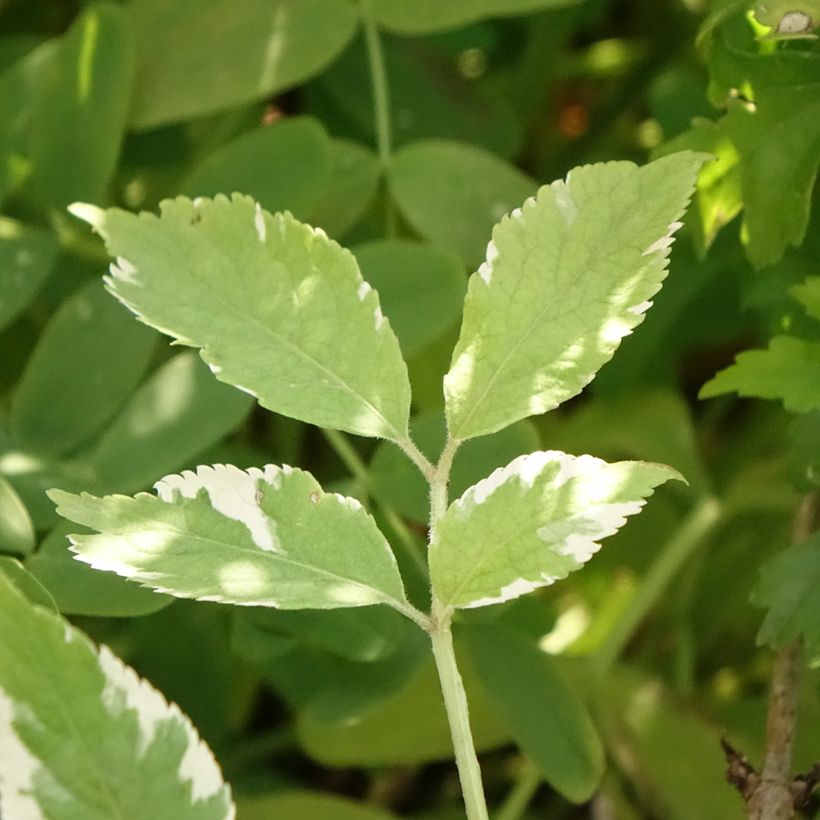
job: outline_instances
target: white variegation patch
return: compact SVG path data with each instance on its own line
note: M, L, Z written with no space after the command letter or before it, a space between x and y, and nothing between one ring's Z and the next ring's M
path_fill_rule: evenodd
M254 223L255 229L261 243L266 243L266 225L263 211L258 201L255 205L255 210Z
M254 468L244 471L234 466L217 464L212 466L200 465L195 471L185 471L180 475L169 475L154 484L158 497L162 500L171 503L178 494L185 498L194 499L200 490L205 490L214 509L226 517L244 524L248 529L255 544L263 550L282 552L277 536L275 523L260 509L257 493L258 482L263 481L273 486L278 486L280 469L270 464L262 469Z
M809 15L800 11L790 11L783 15L778 25L777 30L778 34L798 34L808 32L812 29L812 21Z
M553 584L558 578L542 573L537 580L527 580L523 578L519 578L503 586L497 595L478 599L463 606L464 609L472 609L506 602L525 595L536 590Z
M181 781L191 783L192 800L197 801L206 800L221 790L224 784L220 769L207 745L202 742L192 724L175 704L167 702L159 692L116 657L105 645L99 647L98 662L106 681L102 696L104 705L111 717L117 719L125 708L136 713L140 731L140 744L138 755L142 756L153 743L158 725L162 722L170 720L184 729L188 742L178 773ZM225 820L231 820L234 812L231 808Z
M494 241L490 241L487 247L486 258L477 271L479 275L485 283L489 285L491 283L493 266L499 255L498 249Z
M21 820L46 820L36 800L32 795L35 774L42 768L40 761L33 756L16 732L14 724L16 709L14 702L0 688L0 817Z
M572 226L578 215L578 208L571 195L568 183L570 178L567 178L567 182L557 182L552 185L555 206L568 227Z
M673 221L669 226L666 233L644 250L642 255L646 256L659 253L665 253L670 248L674 241L674 235L684 224L679 221Z

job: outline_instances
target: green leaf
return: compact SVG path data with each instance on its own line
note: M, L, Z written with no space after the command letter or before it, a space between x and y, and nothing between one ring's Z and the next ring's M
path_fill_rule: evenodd
M32 551L35 544L35 534L31 519L27 510L16 491L7 480L0 475L0 553L7 552L24 555Z
M482 624L469 627L460 626L458 632L465 641L478 676L514 740L536 766L544 779L560 793L573 802L580 803L587 801L598 787L605 768L603 748L586 707L560 673L551 657L537 647L535 643L513 630L493 624Z
M364 704L357 713L343 712L334 720L323 719L312 710L300 713L297 720L297 733L302 746L309 755L323 765L336 767L412 765L453 759L452 739L442 700L440 685L433 660L429 658L404 685L388 699ZM470 706L470 721L476 748L480 751L496 748L509 740L509 733L499 722L468 658L456 644L458 662ZM424 716L424 719L408 719L408 716Z
M36 94L31 124L31 157L33 164L32 184L38 201L60 210L76 199L98 202L105 198L106 187L115 168L125 130L135 66L133 36L127 11L115 3L97 3L89 6L76 20L63 39L54 58L50 60Z
M396 338L381 311L377 294L363 281L353 256L324 235L286 214L269 215L247 197L235 194L230 200L222 196L193 202L183 198L162 202L160 218L150 214L135 215L116 209L103 212L78 205L76 210L104 236L109 252L119 259L106 283L113 294L147 323L189 345L203 348L201 354L219 379L255 395L264 407L313 424L400 441L406 438L410 398L409 381Z
M172 3L161 0L135 0L131 5L137 34L139 66L134 105L131 115L133 125L140 130L192 118L254 100L265 99L302 82L329 65L354 34L357 24L355 7L346 0L182 0ZM200 60L207 60L208 70L201 69Z
M58 247L57 239L52 233L0 217L0 331L7 326L26 308L49 275L57 257Z
M156 484L157 496L141 493L135 497L75 495L52 489L49 494L63 517L101 533L71 536L72 546L80 559L97 569L110 571L176 597L288 609L349 607L385 603L401 609L407 606L393 553L373 520L355 499L325 493L309 473L287 467L252 468L246 472L230 466L217 465L166 477Z
M331 141L331 166L329 179L322 195L315 205L308 222L325 230L331 237L339 239L359 221L375 195L381 173L378 158L372 150L353 141L338 139Z
M68 534L78 532L76 525L61 520L43 540L36 552L29 556L25 562L26 569L49 593L55 601L60 612L66 615L126 618L143 616L159 611L174 602L172 598L139 586L111 573L98 572L79 560L69 547Z
M291 791L267 796L257 796L241 799L238 804L239 814L241 820L303 820L359 820L394 820L395 815L373 807L328 794Z
M364 277L378 291L384 313L391 322L406 357L413 356L453 325L460 317L466 285L462 263L457 256L436 246L403 240L389 239L374 241L352 248Z
M456 453L450 477L450 488L452 496L458 496L496 468L504 466L517 456L528 453L539 447L540 443L538 432L530 421L524 421L491 435L466 442ZM427 523L429 515L429 486L416 467L393 445L384 442L376 450L370 464L371 479L378 493L401 514L420 523ZM411 424L411 438L432 463L438 460L446 440L446 427L440 410L415 416Z
M720 230L734 219L743 207L740 172L740 157L727 132L725 121L715 122L702 118L697 118L689 131L666 143L656 152L655 156L664 156L684 150L691 150L711 154L716 159L703 167L699 175L690 215L690 219L700 252L708 250Z
M52 317L39 339L12 400L10 419L12 432L20 442L36 452L51 455L63 454L81 444L107 422L131 393L149 364L156 337L151 331L136 323L109 298L99 281L92 281L65 301Z
M492 226L506 213L533 193L537 185L512 165L485 150L466 143L444 140L425 140L408 145L395 154L388 177L393 196L410 224L422 235L455 252L470 266L477 265L486 247Z
M113 816L140 820L227 820L235 815L229 792L211 752L198 736L187 717L103 646L98 651L89 640L57 615L29 603L0 575L0 694L0 740L6 762L0 775L0 809L7 818L47 817L51 820L110 820Z
M331 173L331 143L320 122L310 117L294 117L244 134L208 156L180 186L180 193L192 196L212 196L222 193L240 192L249 195L270 213L288 209L300 219L309 216L323 193Z
M436 526L428 554L434 594L448 608L472 608L510 600L552 583L581 568L600 549L600 540L616 533L626 522L626 517L638 514L655 487L669 480L682 478L673 468L651 463L626 461L610 464L588 455L577 457L551 450L521 456L472 487L453 503Z
M767 350L746 351L738 355L734 364L721 371L702 387L699 397L704 399L730 392L737 392L740 396L782 400L788 412L802 413L820 409L820 343L787 336L776 336L771 341Z
M53 598L46 589L23 565L19 560L6 556L0 556L0 574L4 574L11 583L33 603L58 613L58 608Z
M815 491L820 485L820 412L816 411L811 413L801 414L794 418L788 429L788 445L789 475L794 486L803 494Z
M234 430L246 417L253 403L250 397L217 381L194 352L184 352L170 359L143 384L104 433L87 460L103 489L119 492L133 492L149 485L159 476L189 464L196 456Z
M820 659L820 536L815 535L806 543L787 550L765 564L761 571L759 581L752 594L752 603L768 610L758 636L758 644L769 644L778 649L796 637L802 637L806 643L807 658L811 664Z
M809 314L816 319L820 319L820 276L810 276L802 283L793 287L790 292L799 301L803 304Z
M754 108L737 102L730 106L726 121L728 131L737 147L742 160L740 168L744 202L744 224L748 233L747 253L754 264L760 268L777 262L789 246L799 246L803 240L809 220L812 195L820 160L820 73L816 82L757 91Z
M560 8L576 4L579 0L450 0L443 2L436 0L416 0L410 4L405 0L374 0L374 8L379 25L398 33L415 35L429 33L464 26L485 18L524 15L547 9Z
M445 383L448 426L453 438L463 439L493 432L529 415L547 412L580 392L612 356L620 343L640 322L665 277L673 236L693 189L704 156L683 151L639 168L628 161L577 167L564 180L552 183L497 225L483 265L470 281L461 333Z

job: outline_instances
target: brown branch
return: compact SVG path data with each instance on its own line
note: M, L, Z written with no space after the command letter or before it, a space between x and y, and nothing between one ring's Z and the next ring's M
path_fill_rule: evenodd
M765 753L762 768L759 776L744 758L736 753L737 761L727 752L730 782L734 782L746 800L748 820L792 820L795 816L797 808L807 800L816 782L816 770L802 777L792 778L791 772L793 747L801 672L803 664L803 640L798 638L779 650L773 671L766 727ZM804 497L795 517L792 543L801 544L815 531L819 507L817 494L813 493ZM740 771L737 781L730 779Z

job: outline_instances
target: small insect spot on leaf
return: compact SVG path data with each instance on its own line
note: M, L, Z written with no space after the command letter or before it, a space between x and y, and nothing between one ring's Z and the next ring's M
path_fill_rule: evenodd
M320 496L318 492L312 492L309 497L311 502L314 504L318 504L320 500Z

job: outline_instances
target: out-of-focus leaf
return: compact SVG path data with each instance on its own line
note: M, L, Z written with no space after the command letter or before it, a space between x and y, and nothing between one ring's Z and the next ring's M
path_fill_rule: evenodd
M127 618L143 616L160 610L173 602L173 598L139 586L111 573L99 572L77 559L76 555L70 551L68 534L78 532L78 526L61 521L43 540L36 551L25 560L25 567L37 581L45 587L56 603L60 612L66 615Z
M30 125L37 88L42 84L42 78L59 51L59 41L55 39L42 44L7 68L0 76L0 203L28 177L31 171L30 148Z
M580 803L589 799L599 784L604 770L604 756L603 747L584 704L555 667L555 661L527 638L508 628L491 624L483 624L459 629L481 682L515 742L536 766L547 782L571 801Z
M466 282L462 264L457 256L436 246L401 240L378 240L352 248L362 271L363 276L378 292L383 310L397 335L405 358L414 355L459 319L466 289Z
M803 637L809 662L820 660L820 536L815 536L804 544L792 548L775 557L762 568L759 582L752 594L752 602L768 610L758 636L758 642L779 648L797 637Z
M537 430L530 421L523 421L494 434L468 441L457 452L451 473L450 488L452 497L457 497L495 469L509 463L513 458L537 449L540 442ZM429 487L415 466L392 444L382 444L376 450L370 466L372 480L380 495L405 516L417 522L427 522L429 515ZM411 423L412 438L424 454L434 462L438 459L446 439L445 423L441 412L430 412L415 417Z
M429 549L430 580L438 600L448 608L474 608L507 601L558 581L582 567L600 548L599 541L616 533L626 522L627 517L639 513L656 486L680 476L671 467L643 462L621 462L610 464L588 455L576 457L556 451L543 451L520 457L475 485L451 505L436 525Z
M505 158L514 157L523 139L523 125L514 113L508 94L492 92L487 85L468 80L458 69L457 62L433 42L403 38L383 37L385 69L390 81L392 139L399 146L427 138L450 139L471 142ZM337 121L340 133L372 144L377 140L370 93L370 69L365 41L359 37L353 41L333 67L308 87L307 98L309 109L330 123Z
M105 238L109 252L120 259L106 283L114 295L145 321L186 344L197 347L218 378L256 396L262 406L310 423L398 441L405 440L411 399L407 373L395 335L382 314L377 294L363 281L354 257L326 236L286 214L269 215L247 196L235 195L229 200L223 196L194 202L183 198L162 202L160 217L145 213L139 216L119 210L78 209Z
M16 559L0 555L0 574L4 574L30 602L58 613L58 608L53 598L42 584Z
M137 323L107 294L99 281L89 283L65 301L51 319L40 337L13 398L10 418L12 431L18 441L38 453L58 455L77 447L107 422L131 393L148 366L156 337L152 331Z
M180 0L170 3L165 0L135 0L131 6L136 29L139 69L131 118L134 126L141 129L192 118L254 100L271 97L278 92L302 82L328 65L352 37L357 25L356 9L346 0Z
M815 412L799 415L793 420L788 432L789 450L789 468L790 478L800 492L807 493L816 489L820 484L820 412Z
M782 400L786 409L791 412L800 413L820 409L820 343L807 341L791 336L777 336L771 340L768 349L747 351L739 354L734 364L721 371L700 390L700 398L709 398L729 392L737 392L740 396Z
M316 793L287 791L269 796L256 796L238 800L238 809L241 820L305 820L374 820L394 820L396 816L391 813L344 798Z
M105 2L89 5L73 24L59 45L57 53L48 63L37 91L31 123L32 186L39 202L61 210L76 199L98 203L104 199L107 185L116 165L125 130L135 66L133 35L127 13L120 5Z
M378 22L384 27L402 34L422 34L459 27L489 17L499 17L529 14L544 10L574 5L579 0L449 0L443 3L436 0L418 0L409 4L404 0L374 0L375 11Z
M253 403L251 397L217 381L194 352L186 352L177 355L156 371L139 389L105 432L89 457L89 465L94 470L98 483L108 491L131 493L150 485L157 477L186 466L200 453L217 442L238 426L247 415Z
M522 418L549 411L580 392L612 356L622 340L639 324L666 276L672 240L692 193L704 156L684 151L639 167L626 161L577 167L566 178L543 188L494 227L486 261L470 279L460 337L444 384L450 436L462 440L496 431Z
M434 664L431 658L395 695L356 715L346 714L334 724L311 718L309 714L300 715L297 725L299 739L309 755L322 764L332 766L362 766L413 765L452 758L452 741L442 700L440 686ZM495 748L509 739L508 732L500 726L467 658L457 647L459 665L470 705L470 720L476 746L479 751ZM424 716L424 719L408 719L408 716Z
M330 153L331 165L329 178L320 199L315 205L307 221L311 224L323 229L332 237L338 239L356 224L374 197L380 176L379 160L371 149L350 140L337 139L330 142Z
M390 654L395 648L404 629L413 627L400 615L390 608L374 606L334 611L275 611L259 608L235 613L234 630L241 629L242 641L246 651L255 643L262 645L271 641L280 643L283 638L291 645L295 643L317 647L324 651L361 663L372 663Z
M269 212L289 210L299 219L306 219L318 203L330 178L331 168L331 143L321 123L310 117L294 117L244 134L211 154L194 170L180 186L180 192L195 197L237 192L248 194Z
M820 276L810 276L802 283L792 288L790 293L803 304L809 314L815 318L820 320Z
M615 669L598 688L596 719L607 749L615 763L627 776L650 814L669 820L738 820L745 816L742 802L725 781L725 762L720 746L720 729L710 725L685 704L674 701L657 680L648 679L631 670Z
M446 140L425 140L408 145L396 153L388 176L393 195L407 220L422 235L455 252L472 268L478 265L488 244L494 224L535 192L536 184L515 167L477 146Z
M355 499L324 492L310 473L287 467L252 468L246 472L230 466L216 465L165 477L155 485L157 496L141 493L135 497L74 495L56 489L49 492L61 515L100 534L71 536L72 547L81 559L96 569L110 571L176 597L288 609L328 609L384 603L402 609L407 607L403 587L392 551L372 519Z
M35 534L31 519L25 506L17 493L9 482L0 475L0 553L5 552L24 555L32 551L35 544Z
M0 217L0 330L9 325L33 298L48 276L57 257L58 244L55 236L49 232Z
M54 613L31 604L0 573L0 630L5 638L0 643L0 734L7 763L0 774L0 809L5 817L105 820L117 816L145 820L228 820L234 816L230 793L210 750L200 739L190 721L106 647L96 648L85 636Z

